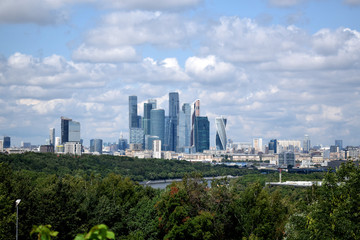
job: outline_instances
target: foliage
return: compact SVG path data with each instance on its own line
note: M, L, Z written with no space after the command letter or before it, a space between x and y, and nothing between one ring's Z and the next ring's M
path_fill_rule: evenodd
M115 239L115 234L111 231L109 231L107 226L104 224L100 224L91 228L91 229L88 233L82 234L78 234L75 238L74 240L98 240Z
M84 155L80 156L64 155L58 155L51 153L37 153L29 152L22 154L9 154L11 155L0 154L0 161L8 164L14 170L27 170L35 172L40 172L48 174L55 174L59 176L64 176L68 174L74 176L89 176L91 175L104 177L111 173L126 176L135 181L166 179L182 178L187 174L193 172L201 172L204 177L232 175L240 176L252 172L258 172L255 170L250 170L232 167L228 167L223 165L212 165L209 163L193 163L186 161L158 159L141 159L124 156L96 155Z
M31 237L34 233L38 233L37 236L38 236L38 240L51 240L51 237L55 237L59 234L57 233L59 232L51 230L51 225L40 225L38 226L34 225L32 230L30 234Z

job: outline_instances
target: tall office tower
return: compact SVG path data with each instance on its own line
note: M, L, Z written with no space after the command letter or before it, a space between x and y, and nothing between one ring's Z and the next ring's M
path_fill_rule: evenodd
M130 128L130 144L141 144L142 147L144 143L144 130L141 128Z
M164 151L168 151L169 150L170 140L170 125L171 127L170 122L171 124L170 118L169 116L165 116L164 131L165 131L164 136L164 142L162 142L162 148Z
M162 143L164 142L165 128L164 130L165 117L165 113L164 109L152 109L150 112L151 128L150 135L159 137L159 141L160 139Z
M56 137L55 140L55 147L61 145L61 138L60 137Z
M192 109L191 127L190 146L194 146L195 144L194 137L195 139L194 132L195 122L195 118L198 116L200 116L200 100L196 100L193 104Z
M182 107L181 111L179 111L178 120L177 139L177 151L181 153L184 149L184 147L189 147L190 145L190 133L191 135L190 121L191 111L190 104L186 103L184 103Z
M103 140L101 139L91 139L90 142L90 152L99 152L97 153L102 154Z
M210 123L207 117L197 116L196 118L195 116L194 133L194 139L195 151L198 152L203 152L204 150L208 150L210 147Z
M216 149L219 150L226 150L227 141L226 130L227 119L223 117L217 117L215 118L216 132Z
M49 135L50 145L56 146L55 145L55 128L50 128L49 131Z
M3 139L3 148L10 148L11 146L11 138L8 136L4 136Z
M3 150L3 140L0 140L0 152L4 151Z
M61 143L63 144L67 142L79 142L80 144L80 123L73 120L65 117L61 117Z
M137 96L129 96L129 128L137 128L139 127L137 111Z
M120 137L118 141L118 149L120 150L124 150L124 151L128 148L128 144L127 139L125 139L124 140L123 135L121 132Z
M277 147L278 149L278 144L277 139L273 139L271 140L270 140L268 148L269 149L269 153L278 153Z
M253 141L253 148L256 150L254 151L261 152L263 151L262 141L262 138L254 138Z
M150 112L152 109L156 109L156 100L148 100L148 103L144 103L144 110L143 123L144 135L150 135Z
M305 153L309 153L311 147L310 143L310 139L308 135L306 135L304 136L303 145L303 152Z
M335 140L335 146L339 147L339 150L343 150L343 141L341 140Z
M179 93L177 92L170 92L169 95L169 112L170 122L169 149L170 151L174 151L176 150L177 142L177 128L178 122L177 124L178 119L179 109Z

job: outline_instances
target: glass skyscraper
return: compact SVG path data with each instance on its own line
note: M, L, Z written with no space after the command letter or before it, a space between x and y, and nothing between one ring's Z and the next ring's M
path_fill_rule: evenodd
M186 103L184 103L182 107L181 111L179 111L178 120L177 139L177 150L178 152L182 152L184 148L185 147L189 147L190 145L190 139L191 127L190 121L191 111L190 104Z
M61 117L61 143L63 144L69 142L80 142L80 123L73 120L65 117Z
M169 141L169 149L167 150L174 151L176 150L177 142L177 128L178 122L177 124L178 119L179 109L179 96L178 92L170 92L169 95L169 112L170 122Z
M217 117L215 118L216 130L216 149L219 150L226 150L227 141L226 130L227 119L223 117Z
M150 135L150 127L151 129L150 122L150 112L152 109L156 109L156 100L151 99L146 103L144 103L144 110L143 123L144 135Z
M151 127L150 134L151 136L155 136L159 137L159 141L160 139L163 145L164 140L165 130L165 113L164 109L152 109L150 112L150 122Z
M102 152L103 140L101 139L91 139L90 142L90 152L97 152L101 154L102 154Z
M198 116L200 116L200 100L196 100L193 104L192 109L191 126L191 131L190 142L190 146L195 146L195 141L194 137L195 137L194 133L195 123L195 118Z
M207 117L200 116L196 116L198 117L195 117L194 131L194 139L195 151L198 152L203 152L204 150L208 150L210 147L210 125L209 121Z
M139 127L137 111L137 96L129 96L129 128L137 128Z

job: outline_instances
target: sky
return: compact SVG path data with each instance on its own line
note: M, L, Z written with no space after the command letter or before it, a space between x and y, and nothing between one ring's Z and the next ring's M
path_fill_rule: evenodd
M12 145L19 146L21 141L45 145L51 127L56 128L56 136L60 136L60 117L65 116L81 123L81 137L87 146L91 138L100 138L107 142L116 142L121 132L128 138L128 95L138 95L138 114L142 115L143 103L152 98L158 99L158 107L168 110L168 93L178 91L180 96L180 104L193 102L199 98L201 102L201 115L208 116L210 123L211 145L214 146L215 132L215 116L227 117L227 137L237 142L251 142L253 138L262 137L265 144L270 138L303 140L305 133L310 136L311 144L333 145L335 139L342 139L344 145L360 145L360 0L174 0L170 1L164 0L1 0L0 8L0 135L11 136Z

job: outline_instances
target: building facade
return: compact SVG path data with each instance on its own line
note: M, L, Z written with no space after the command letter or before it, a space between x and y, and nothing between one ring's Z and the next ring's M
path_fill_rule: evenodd
M190 145L191 124L190 122L191 112L190 104L186 103L184 103L182 107L181 111L179 111L178 119L177 140L177 151L180 152L184 152L185 147L189 147Z
M91 139L90 142L90 152L99 152L97 153L102 154L103 144L103 140L101 139Z
M216 149L219 150L226 150L227 142L226 129L227 119L223 117L217 117L215 118L216 132Z
M169 112L170 122L169 141L169 151L176 151L177 141L177 127L178 123L179 105L179 93L177 92L170 92L169 95Z
M165 130L165 113L164 109L153 109L150 111L151 127L151 132L150 130L151 136L157 136L162 143L164 142Z
M207 117L200 116L196 116L198 117L195 117L194 132L194 141L195 151L198 152L202 152L205 150L209 150L210 146L210 123Z

